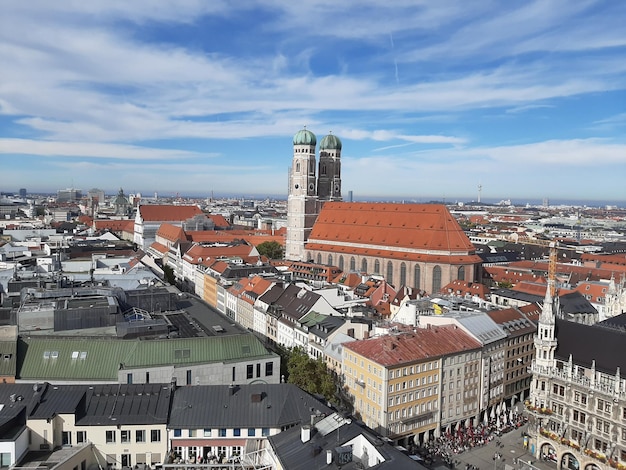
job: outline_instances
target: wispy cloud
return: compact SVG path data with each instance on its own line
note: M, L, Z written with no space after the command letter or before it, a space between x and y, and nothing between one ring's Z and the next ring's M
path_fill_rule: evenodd
M492 165L516 165L519 179L535 175L523 165L547 165L588 169L590 160L596 165L623 165L621 138L610 133L622 125L623 116L596 104L624 92L626 80L626 30L620 22L626 14L626 3L597 0L508 3L478 0L471 7L455 0L400 0L387 5L377 0L314 0L297 3L287 0L256 0L240 3L194 0L135 0L69 0L61 2L10 0L3 5L0 89L0 151L5 155L41 156L48 163L70 165L83 175L97 162L100 176L112 176L117 165L151 162L149 171L156 181L160 165L173 161L195 163L206 158L225 166L211 169L225 185L237 185L234 168L268 167L264 181L246 182L264 187L268 180L283 192L284 172L290 158L290 136L305 123L312 129L331 129L344 140L345 165L361 177L362 165L399 171L388 177L428 170L431 181L437 181L437 171L455 175L455 184L463 185L464 174L493 171ZM204 187L198 175L181 167L181 174L198 187ZM566 116L540 128L535 123L541 116ZM269 176L271 167L279 176Z
M48 157L60 157L98 158L132 160L167 160L194 159L215 157L215 154L194 152L179 150L171 150L160 148L152 148L128 145L87 142L70 142L46 141L23 139L0 138L0 153L14 155L34 155Z

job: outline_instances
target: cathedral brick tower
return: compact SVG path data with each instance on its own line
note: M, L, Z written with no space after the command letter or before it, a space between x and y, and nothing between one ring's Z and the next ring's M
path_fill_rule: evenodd
M285 258L291 260L302 261L304 257L304 246L317 217L318 212L316 185L316 135L305 128L296 133L293 139L293 158L289 176L287 231Z
M316 135L305 128L296 133L293 139L293 157L289 175L287 234L285 258L290 260L305 261L305 245L323 204L328 201L342 201L340 161L342 144L339 138L331 134L324 137L320 143L319 175L316 175Z
M339 138L335 135L329 134L322 139L320 143L320 153L317 194L320 202L331 201L341 201L341 164L340 160L342 144Z

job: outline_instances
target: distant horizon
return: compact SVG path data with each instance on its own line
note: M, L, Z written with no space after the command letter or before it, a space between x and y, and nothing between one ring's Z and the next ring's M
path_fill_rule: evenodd
M512 206L519 207L530 205L534 207L542 207L545 198L548 202L548 207L561 206L574 206L578 207L603 208L607 206L615 206L622 209L626 208L626 200L600 200L584 199L521 197L516 198L502 197L481 197L480 204L476 198L459 196L459 197L448 196L444 197L428 196L419 197L413 196L390 196L358 195L353 192L353 202L379 202L402 203L443 203L447 205L452 205L461 203L470 205L474 204L497 205L502 202L510 201ZM287 193L281 194L227 193L213 191L213 199L230 199L259 200L268 199L283 201L287 201ZM182 193L172 192L157 192L158 200L162 200L179 198L184 199L207 199L212 197L211 191L207 193L197 192ZM85 197L90 190L101 190L109 197L113 197L118 194L119 190L112 190L95 187L87 189L76 188L62 188L52 191L31 191L27 188L27 195L56 196L58 190L74 189L80 191ZM142 199L149 201L154 200L155 191L126 191L123 187L125 196L140 194ZM0 188L0 192L19 195L19 189L12 192ZM342 194L344 202L348 202L348 192Z

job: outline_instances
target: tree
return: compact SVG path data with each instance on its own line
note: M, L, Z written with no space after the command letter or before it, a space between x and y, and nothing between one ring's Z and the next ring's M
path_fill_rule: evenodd
M266 241L256 246L257 250L260 255L268 257L270 259L281 259L283 256L283 248L281 244L276 241Z
M166 282L167 282L172 285L176 285L176 281L173 269L169 266L164 264L163 269L163 270Z
M328 400L334 399L336 390L336 385L324 362L320 359L311 359L306 352L300 348L294 348L290 353L287 365L288 375L288 382L293 384L312 394L322 395Z

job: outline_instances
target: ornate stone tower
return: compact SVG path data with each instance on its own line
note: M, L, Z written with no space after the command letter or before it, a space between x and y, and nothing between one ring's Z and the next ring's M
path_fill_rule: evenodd
M557 343L555 327L555 316L559 309L558 299L558 295L552 296L553 289L551 284L555 282L554 279L549 279L534 341L535 351L535 358L533 362L533 380L531 384L530 398L534 401L533 405L543 407L549 403L549 396L551 392L549 379L551 371L556 367L555 358L555 352L557 347Z
M318 196L320 202L331 201L342 201L341 190L341 163L340 159L341 155L342 143L336 135L328 134L320 141L320 153L318 179Z
M318 214L316 179L316 136L310 131L305 128L296 133L293 139L293 159L289 174L289 182L287 214L287 234L285 258L291 260L303 261L305 253L304 247Z

